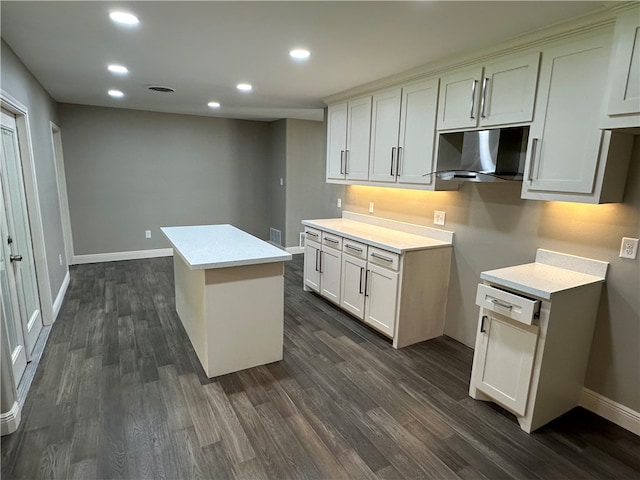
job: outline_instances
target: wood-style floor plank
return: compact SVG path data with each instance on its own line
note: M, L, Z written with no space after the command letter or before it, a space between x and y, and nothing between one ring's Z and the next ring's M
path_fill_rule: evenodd
M521 431L514 417L496 405L473 400L467 395L473 351L450 338L442 337L399 350L392 349L390 341L316 295L302 290L302 258L297 256L285 266L284 360L212 379L207 378L175 311L172 258L161 258L72 266L69 290L50 336L23 409L20 429L1 440L1 476L8 479L199 479L251 480L290 479L548 479L640 479L640 438L578 407L531 435Z

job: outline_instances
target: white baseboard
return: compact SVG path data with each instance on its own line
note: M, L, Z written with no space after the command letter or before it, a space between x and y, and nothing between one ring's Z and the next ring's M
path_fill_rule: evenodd
M98 254L78 255L74 255L73 260L73 264L81 264L107 262L115 261L130 260L148 258L164 257L173 255L173 248L165 248L163 249L158 249L134 251L115 252Z
M68 269L67 271L55 300L53 304L53 321L55 322L62 306L63 301L67 290L70 283L70 273Z
M609 399L587 388L583 388L580 406L598 415L635 434L640 436L640 413L633 410L623 405Z
M288 247L285 249L288 253L293 254L299 254L304 253L304 247L294 246L296 247Z
M8 412L2 413L0 415L0 433L2 436L10 434L16 431L20 423L21 417L21 409L17 401L16 401Z

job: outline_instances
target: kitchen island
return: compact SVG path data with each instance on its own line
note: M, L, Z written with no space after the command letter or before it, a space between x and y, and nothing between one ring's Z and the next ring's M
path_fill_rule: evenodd
M290 254L231 225L202 225L194 226L162 227L162 231L173 247L176 310L207 376L213 377L281 360L283 345L284 276L284 262L292 259Z

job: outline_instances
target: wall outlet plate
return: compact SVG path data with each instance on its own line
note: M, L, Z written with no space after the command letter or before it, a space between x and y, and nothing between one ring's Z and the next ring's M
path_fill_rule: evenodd
M146 239L150 239L151 237L151 230L145 230L145 237Z
M369 213L374 213L374 202L369 202Z
M623 237L622 240L620 252L619 257L623 258L632 259L636 259L637 257L639 239L633 238Z
M436 225L445 225L445 221L446 213L443 211L436 211L438 210L434 211L434 218L433 223Z
M337 198L337 208L341 208L342 206L342 202L341 198Z
M305 234L304 232L300 232L299 235L299 247L301 248L305 246Z

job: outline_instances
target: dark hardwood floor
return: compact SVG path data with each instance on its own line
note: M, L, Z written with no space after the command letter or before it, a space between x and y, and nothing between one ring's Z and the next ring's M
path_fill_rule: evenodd
M514 417L494 405L472 400L468 395L472 350L446 336L401 350L392 349L389 342L313 294L302 292L301 283L302 258L298 255L286 268L284 361L212 379L205 376L175 312L171 257L76 266L72 268L71 283L59 319L54 325L22 413L22 422L18 432L2 438L2 479L70 478L193 479L375 479L462 478L619 479L640 477L640 438L578 407L530 436L520 430Z

